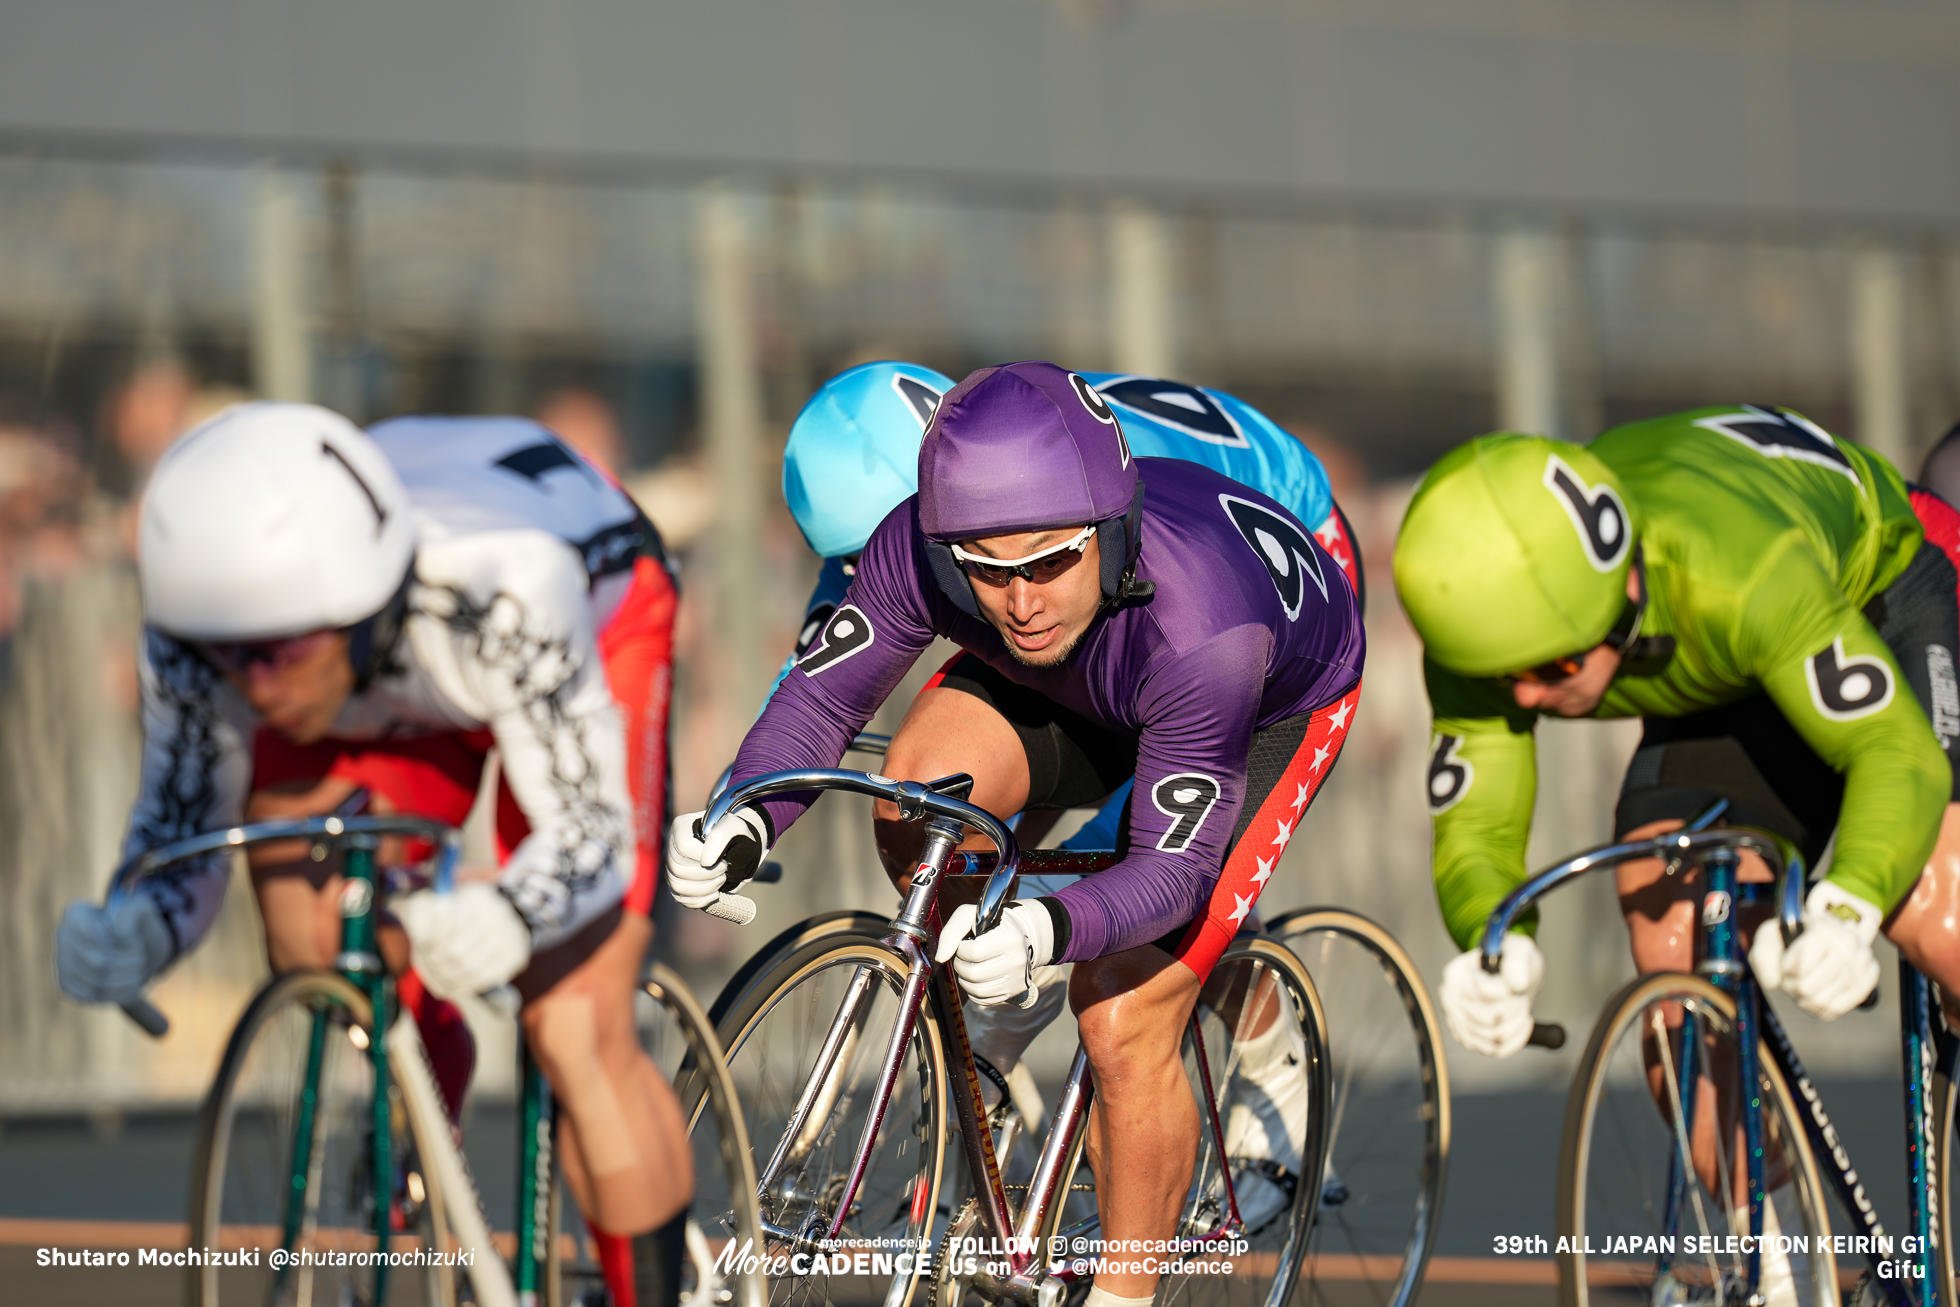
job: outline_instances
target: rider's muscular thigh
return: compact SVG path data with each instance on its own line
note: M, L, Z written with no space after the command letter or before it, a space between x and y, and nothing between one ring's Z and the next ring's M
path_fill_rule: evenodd
M1616 875L1620 905L1628 927L1632 952L1638 973L1693 970L1699 929L1697 917L1702 889L1700 872L1681 872L1668 876L1663 859L1653 858L1620 863ZM1636 842L1680 829L1684 823L1676 818L1648 823L1623 835L1623 842ZM1758 883L1770 880L1768 868L1756 854L1744 853L1739 878L1745 882ZM1770 910L1764 906L1754 918L1742 922L1746 943L1755 923Z
M1886 923L1885 933L1913 965L1940 985L1949 1023L1960 1026L1960 804L1947 805L1935 849L1910 894Z
M960 771L972 775L975 783L968 801L1003 819L1021 810L1029 795L1029 774L1025 752L1012 726L994 707L965 692L934 686L916 697L889 748L882 771L896 780L932 781ZM899 821L896 806L881 800L874 805L874 836L887 873L904 889L924 844L924 823ZM985 836L972 836L967 845L981 850L991 847Z
M340 858L315 863L305 842L295 841L258 846L248 852L248 862L265 932L269 965L274 973L330 967L340 948L341 918L339 910ZM352 782L330 777L300 788L278 787L255 791L247 802L244 817L247 822L300 818L332 812L356 789ZM385 923L378 933L382 952L392 968L398 971L406 964L407 944L398 927ZM383 796L373 795L368 810L378 816L397 811ZM390 851L384 843L384 862Z

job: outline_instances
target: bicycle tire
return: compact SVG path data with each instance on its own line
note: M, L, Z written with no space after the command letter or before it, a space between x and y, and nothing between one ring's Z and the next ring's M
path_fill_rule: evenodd
M824 934L783 955L727 1014L718 1028L759 1172L758 1195L770 1259L817 1252L811 1232L835 1215L833 1198L845 1181L862 1132L865 1100L872 1096L908 968L905 958L875 938ZM856 1249L891 1256L911 1252L910 1270L873 1271L885 1283L869 1293L889 1307L907 1307L920 1285L918 1251L929 1248L944 1165L947 1136L945 1055L936 1018L929 1000L919 1012L857 1201L840 1235L847 1245L885 1239L884 1246ZM853 981L863 978L867 1000L854 1025L841 1029L843 1053L803 1127L792 1137L786 1130ZM770 1278L770 1301L779 1305L829 1302L829 1273L812 1268ZM683 1105L692 1132L703 1118L703 1094L698 1084ZM773 1182L765 1172L780 1153L783 1159Z
M1235 967L1249 968L1248 982L1256 984L1260 972L1271 972L1284 996L1280 1017L1295 1023L1303 1053L1301 1063L1306 1085L1302 1102L1288 1128L1299 1128L1301 1160L1278 1213L1251 1235L1248 1253L1230 1258L1232 1272L1219 1273L1216 1260L1202 1259L1211 1269L1161 1277L1153 1298L1158 1307L1284 1307L1293 1292L1307 1252L1316 1204L1298 1201L1301 1191L1312 1191L1302 1178L1324 1174L1329 1092L1325 1017L1309 974L1290 950L1263 936L1234 940L1212 974L1229 977ZM1200 1135L1197 1160L1179 1224L1179 1237L1189 1237L1219 1228L1219 1148L1204 1115L1200 1096ZM1239 1057L1231 1048L1238 1038L1215 1013L1199 1005L1221 1122L1230 1142L1232 1104L1247 1102L1257 1090L1238 1079ZM1064 1226L1067 1204L1057 1203L1042 1224L1042 1247L1053 1248L1055 1239L1098 1238L1094 1222ZM1243 1210L1256 1187L1270 1180L1247 1181L1259 1169L1256 1158L1224 1158L1234 1174L1233 1186ZM1083 1160L1087 1124L1077 1135L1064 1175L1094 1184ZM1197 1093L1190 1036L1186 1034L1185 1059Z
M1387 1307L1408 1307L1417 1293L1440 1223L1451 1138L1451 1096L1441 1031L1430 996L1411 958L1388 931L1367 917L1338 908L1312 907L1287 912L1270 923L1266 932L1302 958L1326 1016L1329 1055L1328 1166L1301 1280L1303 1304L1352 1300L1358 1282L1362 1301ZM1385 1032L1399 1028L1410 1033L1407 1043Z
M728 1013L750 990L757 979L793 950L817 938L840 934L881 938L889 932L890 917L867 910L844 909L825 912L803 919L782 930L746 961L724 985L708 1010L709 1019L718 1028Z
M285 1196L293 1190L292 1171L306 1070L293 1065L319 1031L320 1067L303 1225L290 1250L373 1248L371 1165L364 1144L371 1137L374 1097L371 1065L365 1050L377 1036L366 996L342 976L305 970L277 977L259 991L237 1023L200 1112L190 1207L191 1247L284 1247ZM187 1278L188 1301L195 1307L219 1307L227 1303L282 1303L314 1299L374 1304L374 1268L306 1268L282 1274L263 1264L255 1268L192 1267ZM404 1229L430 1246L440 1246L445 1227L441 1186L419 1167L414 1121L391 1085L390 1127L395 1161L391 1204ZM383 1284L386 1303L453 1307L457 1291L452 1267L391 1270ZM337 1287L324 1295L316 1280Z
M1598 1289L1601 1300L1634 1291L1654 1300L1700 1302L1724 1293L1747 1292L1745 1259L1688 1245L1686 1237L1741 1235L1721 1194L1733 1194L1736 1180L1731 1152L1709 1145L1706 1163L1718 1178L1712 1186L1696 1176L1694 1138L1703 1126L1720 1131L1720 1096L1714 1114L1705 1109L1703 1065L1736 1055L1735 1002L1702 976L1662 972L1638 978L1619 990L1596 1024L1568 1098L1561 1149L1556 1227L1565 1251L1557 1253L1562 1304L1588 1307ZM1831 1231L1826 1196L1796 1105L1765 1047L1758 1043L1764 1151L1780 1155L1795 1184L1796 1210L1805 1228L1781 1233L1808 1236L1810 1251L1789 1253L1797 1295L1806 1307L1837 1307L1839 1294L1833 1253L1816 1238ZM1688 1106L1677 1067L1691 1056L1697 1069L1692 1109ZM1672 1254L1660 1240L1669 1235L1677 1241ZM1629 1247L1616 1239L1656 1239ZM1683 1014L1680 1023L1668 1023L1670 1008ZM1663 1112L1655 1096L1678 1106ZM1683 1033L1651 1038L1679 1026Z
M689 1209L680 1300L682 1307L714 1307L731 1301L734 1307L765 1307L769 1296L760 1268L737 1263L732 1276L722 1277L717 1262L726 1241L761 1249L765 1241L756 1202L753 1158L735 1087L710 1019L685 981L670 969L658 963L648 966L641 991L667 1015L665 1024L639 1022L641 1037L657 1067L672 1081L685 1073L715 1124L694 1134L695 1194ZM562 1220L567 1205L555 1154L547 1217L549 1233L544 1271L544 1307L576 1307L584 1289L604 1284L595 1265L565 1258L567 1239Z
M1960 1185L1951 1174L1951 1168L1960 1162L1960 1138L1955 1137L1960 1128L1960 1041L1949 1035L1941 1038L1942 1047L1935 1072L1933 1134L1928 1151L1929 1165L1935 1169L1938 1208L1937 1233L1939 1240L1938 1268L1940 1303L1956 1303L1955 1293L1960 1287L1960 1254L1951 1246L1956 1227L1951 1205L1960 1195Z

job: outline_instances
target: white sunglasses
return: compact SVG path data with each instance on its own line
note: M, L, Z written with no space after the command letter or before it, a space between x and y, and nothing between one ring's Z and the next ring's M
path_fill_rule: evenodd
M1056 577L1076 560L1068 554L1081 555L1096 531L1093 524L1083 528L1067 540L1019 559L999 559L973 554L953 543L950 550L971 578L993 586L1004 586L1016 576L1033 583L1043 583Z

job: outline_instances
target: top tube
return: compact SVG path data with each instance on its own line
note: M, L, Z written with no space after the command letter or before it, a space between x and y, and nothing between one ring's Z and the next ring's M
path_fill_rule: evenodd
M978 934L996 925L1019 866L1020 850L1014 833L990 813L959 799L939 793L919 782L894 780L877 774L846 770L812 768L762 774L717 796L703 815L703 828L711 828L738 806L777 794L811 790L843 790L889 801L899 808L901 821L930 815L953 820L986 836L997 848L1000 858L981 896Z
M336 844L358 839L397 835L426 838L440 845L436 878L439 887L446 887L462 851L463 831L430 819L406 815L374 816L350 816L331 815L256 823L195 835L147 851L118 866L111 879L110 897L126 893L143 880L168 867L198 856L281 840L302 839Z
M1688 827L1648 839L1598 846L1535 874L1509 894L1488 919L1481 946L1483 971L1495 975L1500 967L1504 937L1518 917L1540 897L1580 875L1648 857L1663 857L1672 864L1670 872L1689 862L1699 864L1710 851L1727 850L1756 852L1770 864L1772 875L1781 879L1778 914L1786 941L1793 941L1801 929L1805 871L1802 855L1791 842L1769 831L1742 826L1696 830L1716 818L1727 804L1706 811Z

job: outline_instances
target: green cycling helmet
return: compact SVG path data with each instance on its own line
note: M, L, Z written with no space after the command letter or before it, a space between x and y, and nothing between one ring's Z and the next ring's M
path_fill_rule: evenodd
M1634 556L1635 526L1616 474L1585 447L1540 437L1501 432L1478 438L1452 451L1432 468L1414 495L1397 539L1392 566L1399 595L1432 660L1464 676L1489 677L1515 672L1596 646L1604 640L1626 608L1625 580Z

